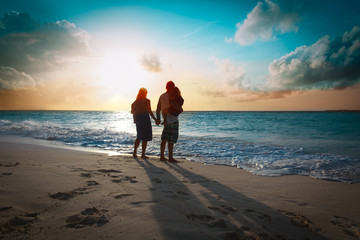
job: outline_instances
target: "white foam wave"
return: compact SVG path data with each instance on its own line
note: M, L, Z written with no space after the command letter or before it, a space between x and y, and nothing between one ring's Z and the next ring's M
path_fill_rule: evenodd
M264 176L276 176L294 174L311 176L317 178L336 181L355 182L360 182L360 161L351 157L331 154L308 152L303 147L297 148L276 145L267 143L263 144L242 141L231 138L212 136L201 137L196 135L188 136L183 133L175 147L175 155L193 161L201 162L205 164L219 164L233 166L244 169L254 174ZM133 142L135 138L135 127L129 114L115 115L109 120L105 121L98 117L97 122L81 119L68 123L58 119L41 121L28 119L24 120L14 120L0 119L0 135L16 135L61 142L69 145L90 147L111 150L115 150L120 153L131 153L133 149ZM150 155L159 155L159 151L161 128L154 128L153 141L149 142L147 150ZM91 117L95 119L94 113Z

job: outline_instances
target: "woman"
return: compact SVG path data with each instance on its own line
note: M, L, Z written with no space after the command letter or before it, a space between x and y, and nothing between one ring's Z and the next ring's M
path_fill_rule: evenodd
M151 110L150 100L146 98L147 96L147 91L145 88L141 88L139 91L135 101L131 106L131 112L133 115L134 123L136 124L137 136L135 141L134 148L133 157L137 157L137 148L142 140L142 153L141 158L149 158L145 154L146 149L147 145L147 141L152 141L152 128L149 116L149 113L158 126L159 122L155 117Z

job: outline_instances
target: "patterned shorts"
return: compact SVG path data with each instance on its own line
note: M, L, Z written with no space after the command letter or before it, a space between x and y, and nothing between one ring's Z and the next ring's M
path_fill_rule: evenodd
M161 136L161 140L163 141L165 140L169 142L170 143L176 143L178 139L179 131L179 123L178 122L174 123L165 125Z

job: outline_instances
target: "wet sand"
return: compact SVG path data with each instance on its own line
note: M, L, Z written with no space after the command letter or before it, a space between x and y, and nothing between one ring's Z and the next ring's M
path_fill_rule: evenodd
M360 210L358 203L360 196L360 185L326 181L303 176L261 177L233 167L205 165L184 160L176 164L161 162L155 157L146 160L129 156L110 156L106 154L66 149L23 142L8 141L3 136L0 140L0 239L198 239L360 239Z

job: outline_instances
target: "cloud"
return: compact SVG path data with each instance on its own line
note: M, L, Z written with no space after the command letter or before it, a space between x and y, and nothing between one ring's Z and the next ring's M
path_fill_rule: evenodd
M141 65L148 71L151 72L162 72L161 63L157 55L153 54L148 54L150 55L143 55L140 60Z
M297 23L300 18L297 12L301 11L300 10L300 6L297 1L293 1L285 3L283 8L281 9L279 5L269 0L265 0L265 2L259 2L252 11L248 14L246 19L241 23L237 23L237 30L234 37L233 41L234 41L241 45L247 45L259 40L265 41L273 38L278 34L283 34L289 32L296 32L298 29Z
M223 85L232 87L241 88L243 87L243 81L245 77L245 69L241 66L233 63L228 59L224 59L220 60L215 57L210 57L210 60L214 62L216 65L220 73L220 84Z
M341 89L360 83L360 27L354 27L350 32L346 32L344 35L331 40L329 36L324 36L311 46L303 46L299 47L292 52L272 62L269 67L269 75L267 81L267 87L271 90L296 90L319 89Z
M278 59L274 60L268 67L268 74L264 76L265 82L257 85L249 85L248 80L245 85L246 73L245 69L227 59L220 60L214 57L210 59L216 63L221 74L217 90L203 90L209 95L216 97L230 97L237 101L250 101L264 99L273 99L282 98L295 93L302 93L311 90L336 90L343 89L360 84L360 28L356 26L350 32L346 32L341 36L331 40L329 36L324 36L312 45L308 46L302 46Z
M32 76L35 74L58 70L71 66L78 57L90 56L90 51L89 44L90 35L85 31L74 26L76 25L65 20L55 22L51 22L42 24L38 21L33 20L27 13L10 12L0 19L0 67L6 67L11 68L18 72ZM5 80L8 82L11 80Z
M35 86L35 82L33 78L29 75L23 72L20 72L13 68L9 67L0 67L0 89L13 89L34 88Z

